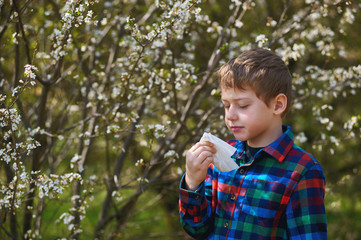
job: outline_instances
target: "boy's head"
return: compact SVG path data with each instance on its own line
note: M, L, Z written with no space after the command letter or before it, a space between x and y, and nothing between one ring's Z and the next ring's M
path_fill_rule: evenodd
M257 49L252 49L243 53L236 58L231 59L228 63L221 67L218 72L219 82L221 89L232 88L243 90L248 87L252 89L261 100L267 105L271 99L282 93L287 97L287 106L282 116L286 114L290 107L292 100L292 80L288 69L283 60L276 54L268 50L259 48Z

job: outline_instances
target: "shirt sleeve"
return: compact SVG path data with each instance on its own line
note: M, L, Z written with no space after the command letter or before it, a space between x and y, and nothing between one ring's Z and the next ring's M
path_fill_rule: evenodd
M324 202L325 188L325 179L323 171L319 164L315 164L302 176L295 189L286 208L286 215L289 235L291 240L301 239L304 240L323 240L327 239L327 226Z
M202 239L206 238L213 227L213 220L211 206L211 201L208 200L209 196L206 198L206 188L210 188L209 184L204 182L200 185L198 189L194 191L190 191L185 189L185 175L183 175L180 185L179 204L180 221L182 226L187 233L191 236L197 239ZM206 177L209 178L209 175ZM210 171L210 169L207 170Z

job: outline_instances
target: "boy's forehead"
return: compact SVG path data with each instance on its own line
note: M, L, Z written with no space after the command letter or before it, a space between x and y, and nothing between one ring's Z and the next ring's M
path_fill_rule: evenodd
M245 89L234 88L222 87L221 90L221 96L222 100L229 100L227 99L238 100L247 99L254 95L255 95L255 93L252 88L248 87L243 88Z

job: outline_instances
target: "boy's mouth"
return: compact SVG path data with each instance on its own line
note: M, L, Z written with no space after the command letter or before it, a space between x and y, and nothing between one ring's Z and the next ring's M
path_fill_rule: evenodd
M231 127L232 131L237 131L242 129L245 127L239 126L231 126L230 129Z

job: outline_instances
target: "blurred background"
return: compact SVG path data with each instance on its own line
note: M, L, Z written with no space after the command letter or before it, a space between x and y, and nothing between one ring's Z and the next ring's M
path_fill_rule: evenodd
M223 139L233 138L225 127L215 71L225 62L253 47L268 48L280 55L289 67L293 77L295 98L291 112L287 115L285 123L291 126L296 136L295 142L316 157L322 165L326 175L326 205L329 239L361 239L361 152L360 148L361 98L361 1L326 0L322 1L280 0L273 1L209 0L115 0L111 1L95 0L20 0L0 1L0 211L0 239L189 239L180 226L178 214L178 185L185 168L184 152L207 131Z

